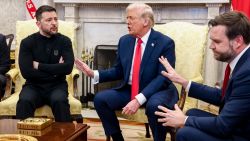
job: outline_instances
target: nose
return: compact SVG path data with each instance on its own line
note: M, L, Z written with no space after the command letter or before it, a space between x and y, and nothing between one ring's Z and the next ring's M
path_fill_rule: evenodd
M52 20L52 24L55 25L57 24L57 20Z
M126 24L129 24L130 23L129 19L126 19Z
M214 48L215 50L215 46L212 42L209 46L209 48L213 50Z
M131 18L127 17L126 19L126 23L129 24L131 24Z

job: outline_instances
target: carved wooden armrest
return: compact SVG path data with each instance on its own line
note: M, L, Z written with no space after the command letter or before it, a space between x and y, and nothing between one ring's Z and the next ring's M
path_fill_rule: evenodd
M177 104L178 104L179 108L182 110L183 110L186 98L187 94L184 88L182 86L181 91L180 98Z
M78 89L77 84L77 79L78 79L80 75L78 74L80 74L78 70L75 68L73 68L71 75L71 76L73 79L73 96L77 99L79 99L78 94L78 90L77 87Z
M12 83L15 79L19 73L18 69L15 68L10 70L5 74L6 78L6 84L4 96L2 97L1 101L6 99L11 96L12 84Z
M187 96L187 92L186 92L184 87L181 87L180 99L179 99L178 103L177 103L180 109L183 110L185 103L185 101ZM203 81L202 77L196 77L192 79L191 80L191 81L201 83Z

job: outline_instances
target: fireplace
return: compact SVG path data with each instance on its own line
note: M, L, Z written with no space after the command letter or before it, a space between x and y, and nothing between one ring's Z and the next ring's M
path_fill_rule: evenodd
M97 45L94 52L94 69L97 70L101 70L110 68L115 62L116 57L117 53L117 46L115 45ZM94 85L94 94L105 89L111 88L117 86L120 82L120 80L116 80L118 81L113 81L101 83Z

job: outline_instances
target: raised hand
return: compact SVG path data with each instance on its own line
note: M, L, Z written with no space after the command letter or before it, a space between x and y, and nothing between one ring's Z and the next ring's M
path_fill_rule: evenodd
M166 71L163 71L161 72L163 76L167 77L168 78L172 81L181 85L185 88L186 88L188 84L188 80L185 79L177 73L169 63L166 57L165 59L162 55L161 58L159 58L160 63L166 68Z
M94 76L94 71L85 63L80 60L81 59L76 58L75 60L75 64L78 69L80 70L86 75L93 78Z

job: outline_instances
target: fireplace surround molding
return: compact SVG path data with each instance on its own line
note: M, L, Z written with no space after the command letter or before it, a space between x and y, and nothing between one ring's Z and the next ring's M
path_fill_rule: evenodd
M167 4L172 3L180 4L183 3L197 3L195 4L201 3L205 4L210 3L229 3L229 0L135 0L137 1L133 0L54 0L55 3L93 3L91 4L98 3L96 4L104 3L102 4L107 3L124 3L124 4L137 2L141 2L151 4L151 3L155 4L160 3L158 4L169 3Z

